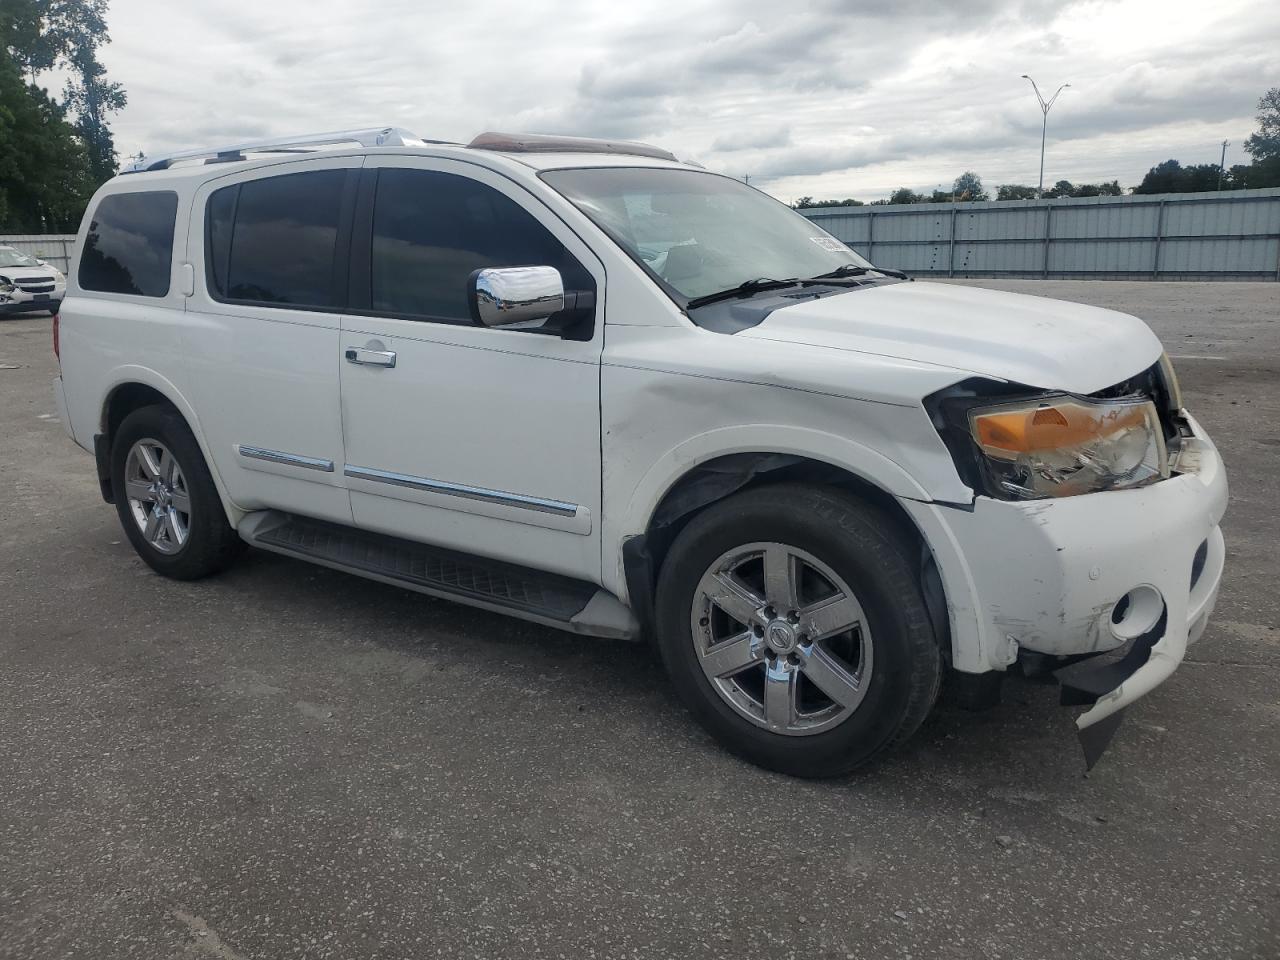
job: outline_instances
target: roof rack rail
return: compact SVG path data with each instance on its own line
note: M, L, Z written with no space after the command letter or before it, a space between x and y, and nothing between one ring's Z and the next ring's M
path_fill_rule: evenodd
M300 148L343 143L357 143L364 147L397 146L421 146L433 141L426 141L402 128L389 126L385 127L320 133L284 138L272 138L219 147L181 151L158 157L144 157L123 170L122 173L135 173L167 169L175 163L182 160L205 159L209 162L224 162L242 159L245 152L286 152Z
M532 134L511 134L495 132L486 132L478 135L468 144L468 148L490 150L499 152L534 153L557 152L596 153L642 156L678 162L677 157L669 151L653 145L633 141Z

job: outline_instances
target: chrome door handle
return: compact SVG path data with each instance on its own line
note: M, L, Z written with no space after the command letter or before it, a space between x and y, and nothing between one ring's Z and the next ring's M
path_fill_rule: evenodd
M345 358L348 362L358 364L379 366L389 368L395 368L397 354L392 351L383 351L360 348L345 348Z

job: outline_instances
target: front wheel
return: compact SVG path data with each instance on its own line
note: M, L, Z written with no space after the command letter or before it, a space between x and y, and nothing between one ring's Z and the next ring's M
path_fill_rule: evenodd
M691 713L730 751L764 767L798 777L842 776L907 739L921 724L936 698L941 675L941 656L917 576L918 547L886 513L839 490L786 484L754 489L721 501L693 519L675 540L660 574L657 602L659 644L674 686Z

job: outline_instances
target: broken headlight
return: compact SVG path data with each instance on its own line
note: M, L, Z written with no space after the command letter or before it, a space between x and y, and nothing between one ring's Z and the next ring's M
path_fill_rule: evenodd
M1092 400L1066 395L1058 395L972 408L968 412L969 429L981 457L981 467L991 494L1008 499L1038 499L1141 486L1169 476L1165 444L1156 407L1146 399Z
M1179 382L1171 360L1166 351L1162 353L1158 365L1163 385L1166 393L1169 409L1175 413L1181 412L1183 406L1183 400Z

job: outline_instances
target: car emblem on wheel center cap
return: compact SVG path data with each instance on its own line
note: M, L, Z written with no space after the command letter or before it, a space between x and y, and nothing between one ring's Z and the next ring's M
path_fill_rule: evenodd
M791 652L796 645L796 632L794 627L789 623L783 620L774 620L766 627L766 640L771 649L778 653L783 654Z

